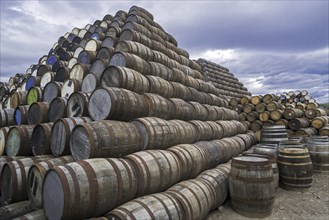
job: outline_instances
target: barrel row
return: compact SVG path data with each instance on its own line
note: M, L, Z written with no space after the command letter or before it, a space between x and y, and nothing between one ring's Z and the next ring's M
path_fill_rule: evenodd
M209 211L216 208L222 204L228 196L228 176L230 169L230 163L228 163L219 165L213 169L208 170L203 172L194 179L183 181L176 184L164 192L162 193L157 193L137 198L126 203L118 207L103 216L107 219L127 219L132 218L136 219L143 218L148 218L150 219L158 217L162 219L201 219L205 217Z
M92 122L90 118L86 117L80 118L62 118L53 123L44 123L36 125L27 125L15 126L9 129L3 128L0 131L1 143L0 153L12 156L27 156L51 154L55 156L60 156L72 154L76 160L98 157L120 157L127 154L146 149L165 149L174 145L186 143L194 143L200 141L208 141L247 132L247 127L242 123L238 121L191 121L187 122L179 120L171 120L169 121L154 117L134 119L130 122L113 121L109 120Z
M71 163L67 165L56 167L47 172L44 180L43 189L43 207L48 218L69 218L74 217L80 219L90 217L103 215L114 208L139 196L159 192L167 189L176 183L182 181L186 177L193 178L199 174L196 170L200 172L209 168L209 161L214 161L206 159L206 155L210 155L209 151L205 151L196 146L190 145L178 145L172 150L168 148L168 151L158 150L149 150L131 154L121 159L92 159ZM217 141L212 141L216 149L221 151L210 157L214 158L220 155L227 158L226 163L234 154L232 150L235 149L236 153L240 152L240 145L231 138L228 138ZM96 179L96 182L90 180L92 175L100 176L101 174L109 179L106 180ZM80 188L80 192L74 190L75 187L76 175L79 175ZM105 174L114 172L121 172L120 176ZM192 164L190 166L184 166L179 164L182 159L184 163ZM249 141L250 135L245 133L246 141ZM86 172L87 168L95 171L93 172ZM134 170L133 164L138 164ZM59 174L65 172L67 176ZM65 181L67 188L63 188ZM181 151L172 151L177 148ZM122 185L121 182L130 183ZM79 210L78 213L71 210ZM83 196L82 192L88 194ZM75 201L76 197L80 202ZM136 178L137 174L141 178Z
M121 169L132 169L129 176L124 175L123 170L121 178L130 178L129 182L125 181L123 182L132 184L138 178L133 178L132 174L139 173L140 177L134 188L135 193L126 191L128 197L132 197L152 193L166 189L178 181L194 177L204 170L214 167L219 164L226 162L232 157L247 149L255 143L255 138L253 133L247 133L228 138L207 142L199 142L193 145L186 144L174 146L167 151L161 150L151 150L143 151L125 156L124 159L93 159L80 161L76 163L72 163L73 157L69 156L51 159L47 156L32 158L17 159L3 164L2 171L0 176L2 201L6 204L24 200L28 197L36 209L41 207L42 181L46 170L51 168L56 170L62 168L57 166L70 163L73 169L77 169L75 173L81 172L79 166L87 165L91 161L102 161L105 163L100 167L94 167L96 176L98 172L103 172L102 169L107 169L112 165L115 173L116 168ZM109 204L101 204L109 208L120 199L126 200L125 196L120 196L120 191L119 194L113 194L113 200L110 197L106 198L112 200ZM118 162L126 164L120 168ZM114 176L110 175L105 175L109 178L117 178ZM119 183L119 187L126 186ZM87 171L86 175L93 174ZM138 168L133 173L134 167ZM92 183L87 181L87 185ZM48 183L44 183L45 188ZM87 212L96 210L86 210ZM115 184L114 179L111 183ZM78 167L73 164L79 164ZM47 205L46 201L43 205ZM71 204L75 206L79 204ZM6 159L6 156L1 157ZM135 164L133 167L131 163ZM58 193L61 192L54 190Z
M219 65L207 60L204 59L200 59L197 61L201 67L201 71L204 76L205 76L207 81L212 83L216 88L224 91L223 94L224 95L231 98L232 97L241 97L245 95L250 95L250 94L247 90L243 85L243 84L239 82L237 78L235 78L233 74L228 72L224 68Z

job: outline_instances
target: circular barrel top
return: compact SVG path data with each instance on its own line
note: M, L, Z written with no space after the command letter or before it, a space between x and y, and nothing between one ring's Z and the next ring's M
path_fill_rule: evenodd
M98 80L94 74L92 73L88 73L90 74L87 74L83 80L81 87L81 91L84 92L93 92L96 88L98 85Z
M307 148L297 147L282 147L284 148L280 148L279 150L280 154L281 152L291 154L300 153L305 154L303 153L308 153L308 149Z
M90 117L94 120L102 120L106 119L109 115L111 111L112 105L112 99L109 93L110 92L103 88L102 88L95 90L92 94L89 101L88 109Z
M20 148L21 142L21 133L20 129L16 127L13 127L9 130L6 143L6 154L9 156L16 156Z
M59 175L56 171L52 170L51 170L49 171L48 171L45 177L43 185L43 191L42 195L43 199L43 207L45 211L46 214L47 212L47 217L50 217L54 219L61 219L64 210L64 193L62 181Z
M93 136L89 133L92 131L88 131L88 127L86 127L82 125L77 125L73 130L72 132L71 143L70 142L72 156L73 156L75 160L77 160L88 159L90 154L91 145L93 144L95 144L90 142L90 136Z

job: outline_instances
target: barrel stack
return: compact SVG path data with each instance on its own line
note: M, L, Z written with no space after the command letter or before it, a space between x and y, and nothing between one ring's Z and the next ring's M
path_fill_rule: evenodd
M38 64L31 65L24 74L17 74L0 86L1 109L0 114L0 148L1 156L0 189L3 213L21 206L19 214L37 218L62 219L81 219L103 216L117 216L121 204L127 209L126 215L134 215L134 198L138 204L157 201L173 208L171 216L184 219L203 218L212 209L223 203L228 194L228 174L231 166L224 164L256 143L255 134L243 123L239 121L238 113L230 109L227 97L235 97L237 79L226 68L217 78L225 77L227 83L221 87L211 82L197 61L189 59L188 51L178 47L176 39L154 21L153 15L143 8L132 6L128 12L120 10L114 16L108 15L82 28L76 28L60 37L47 54L40 58ZM32 212L25 204L17 204L27 198L36 211ZM246 89L239 84L239 92L246 94ZM216 76L216 64L209 67ZM193 191L186 198L188 187ZM13 213L8 218L18 217L17 213Z
M240 120L248 124L250 129L256 133L258 140L261 140L261 131L264 126L283 125L287 130L288 136L306 137L320 134L321 135L328 135L328 127L329 117L326 112L326 110L319 106L315 99L311 98L305 89L301 92L298 91L279 94L278 95L272 94L266 94L262 96L245 96L239 99L235 98L230 98L230 108L238 112Z

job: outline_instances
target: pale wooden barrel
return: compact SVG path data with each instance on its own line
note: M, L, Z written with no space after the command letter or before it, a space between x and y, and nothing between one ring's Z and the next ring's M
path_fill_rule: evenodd
M2 219L13 219L20 216L33 211L34 209L30 203L29 199L25 201L23 201L14 203L0 207L0 215Z
M157 94L146 93L143 95L148 101L149 104L148 115L146 116L151 117L156 117L164 119L173 119L174 117L174 111L175 107L173 102Z
M39 209L35 211L32 211L21 216L15 218L12 220L46 220L46 217L44 213L43 209Z
M32 156L32 150L30 144L30 138L32 134L35 125L22 125L20 126L15 126L13 127L8 131L6 143L6 154L9 156Z

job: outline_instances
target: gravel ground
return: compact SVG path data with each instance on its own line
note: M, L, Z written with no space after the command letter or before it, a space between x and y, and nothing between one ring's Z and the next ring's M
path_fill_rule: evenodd
M312 186L309 190L305 192L287 191L279 187L276 191L276 196L274 205L273 210L271 216L262 219L269 220L279 219L300 220L304 219L307 220L329 220L329 173L315 173L313 177L313 181ZM212 211L208 215L205 219L208 220L217 220L221 219L225 220L229 220L250 219L236 213L232 209L230 198L228 198L225 203L216 210Z

